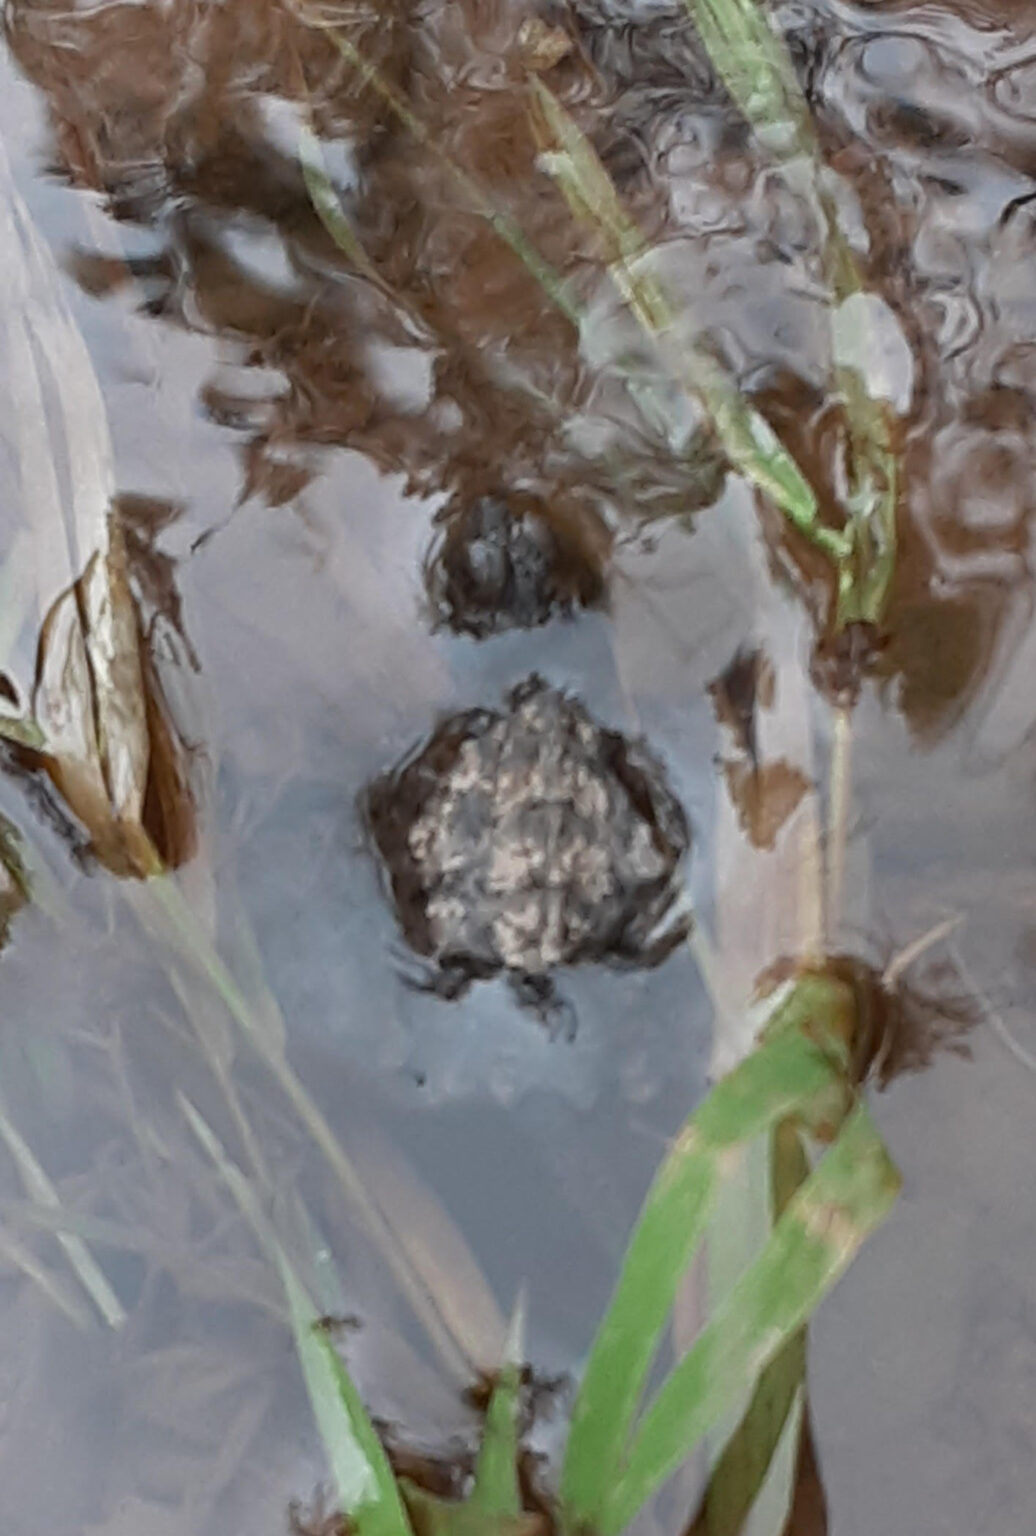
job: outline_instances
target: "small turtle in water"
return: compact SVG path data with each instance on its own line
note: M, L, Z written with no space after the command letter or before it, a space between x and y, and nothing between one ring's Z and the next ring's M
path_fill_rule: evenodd
M534 675L509 692L502 710L474 709L445 718L421 749L370 786L365 807L370 830L387 868L403 933L414 950L435 963L427 985L446 997L457 997L475 980L506 972L524 1002L531 1003L548 1023L560 1019L550 973L556 966L601 960L648 966L662 961L687 934L688 918L676 912L683 858L691 842L686 816L648 748L598 724L579 702Z
M604 595L602 531L576 518L562 519L534 498L485 495L458 509L439 514L445 529L426 561L426 584L436 620L458 633L483 638L509 629L538 627L557 615L600 603Z

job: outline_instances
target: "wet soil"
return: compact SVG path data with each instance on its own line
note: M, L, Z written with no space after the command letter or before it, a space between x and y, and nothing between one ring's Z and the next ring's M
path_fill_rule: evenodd
M428 129L418 143L303 8L260 0L92 5L11 0L0 72L0 137L101 383L141 612L202 793L192 817L167 825L192 912L212 928L256 1019L285 1029L289 1062L384 1206L445 1274L477 1357L525 1287L530 1358L547 1374L576 1370L596 1326L642 1193L670 1137L707 1086L713 1015L688 952L653 970L573 969L563 983L580 1028L571 1045L538 1028L497 976L450 1005L405 985L405 948L356 811L358 794L446 717L488 708L534 670L622 737L647 739L695 833L686 891L747 987L797 942L786 853L828 776L835 728L816 644L830 591L822 562L724 469L698 409L659 373L538 161L526 80L538 72L578 119L651 238L676 305L777 429L831 509L844 464L844 423L827 366L829 313L808 214L743 125L678 6L588 0L536 10L508 1L322 7ZM879 357L901 462L896 579L881 645L868 652L854 720L843 911L828 940L874 973L948 916L960 921L931 957L945 1015L970 1022L967 1059L922 1039L873 1108L904 1179L904 1198L817 1318L810 1364L817 1459L834 1536L878 1531L1030 1533L1036 1490L1036 1263L1029 1191L1036 1148L1036 945L1032 530L1036 388L1036 29L1022 4L825 4L773 6L791 46L866 289L882 300ZM39 1158L110 1280L126 1319L116 1332L96 1324L7 1144L0 1152L0 1302L6 1339L0 1457L6 1532L170 1536L285 1530L288 1506L325 1478L272 1272L183 1119L188 1098L245 1163L250 1149L220 1084L233 1081L271 1180L270 1200L329 1310L361 1317L346 1353L374 1412L434 1459L476 1442L466 1363L435 1347L302 1126L203 985L170 970L166 949L37 780L0 776L0 810L33 853L37 899L7 901L1 1107ZM579 334L481 214L444 155L535 242L591 318ZM25 490L12 467L21 382L4 351L1 556L27 584ZM363 257L345 255L316 215L299 157L311 131ZM547 522L488 561L470 557L470 509L504 505ZM3 698L31 696L39 635L28 625L8 637ZM537 1424L532 1448L555 1454L562 1415ZM678 1488L657 1512L660 1530L687 1522ZM928 1017L923 960L912 1015Z

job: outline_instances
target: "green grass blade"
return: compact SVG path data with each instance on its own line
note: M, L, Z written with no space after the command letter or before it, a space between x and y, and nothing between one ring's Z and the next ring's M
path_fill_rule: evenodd
M757 1376L799 1329L844 1271L866 1237L886 1215L898 1192L899 1178L862 1104L850 1115L838 1140L790 1203L759 1259L747 1270L685 1357L676 1365L644 1415L596 1527L600 1536L617 1536L705 1434L731 1408L745 1382Z
M350 1518L355 1536L412 1536L395 1478L380 1442L348 1373L327 1337L316 1326L319 1314L297 1276L247 1177L231 1159L214 1131L187 1097L180 1092L178 1101L191 1129L217 1169L259 1241L278 1267L286 1296L295 1343L314 1414L336 1482L344 1513Z
M827 1101L838 1080L829 1058L789 1024L780 1032L773 1023L774 1035L716 1087L686 1124L654 1180L628 1246L614 1295L595 1339L574 1408L561 1479L561 1502L571 1526L594 1528L606 1499L608 1472L620 1465L650 1366L679 1285L702 1234L726 1170L739 1148L806 1103ZM788 1020L798 1018L785 1007L777 1012Z
M743 397L713 358L683 337L677 339L674 311L649 265L651 255L641 230L625 209L608 174L586 136L542 80L534 79L531 86L542 148L541 163L559 186L574 216L592 231L599 243L613 280L629 311L658 348L660 358L675 381L705 404L725 453L734 467L774 501L789 518L834 561L844 560L849 548L843 535L820 524L818 506L812 488L765 419Z
M484 219L510 248L556 306L578 330L581 320L581 310L568 293L563 277L542 255L528 239L518 223L494 204L477 182L444 152L417 116L394 90L378 69L330 23L308 17L309 24L325 32L342 56L383 100L393 114L417 142L439 162L467 202L472 212Z
M413 1536L392 1468L353 1381L326 1334L318 1326L315 1310L282 1254L279 1267L288 1300L295 1342L313 1412L333 1472L342 1511L348 1517L353 1536Z
M787 47L770 25L767 15L751 0L686 0L687 7L716 69L738 107L764 142L785 156L812 145L813 137L808 108L799 86Z
M850 427L851 464L848 503L855 537L850 581L839 594L838 624L860 621L878 624L883 617L895 572L897 548L896 506L898 493L898 463L892 444L887 406L869 395L862 375L855 367L842 366L836 371Z
M747 1411L724 1449L711 1478L702 1509L688 1536L740 1536L765 1481L789 1416L793 1411L804 1381L806 1334L800 1329L761 1373Z
M678 358L668 360L668 373L705 402L730 462L774 501L832 560L843 559L848 548L843 535L820 524L813 490L764 418L747 403L710 357L682 345ZM635 258L643 254L644 237L624 209L605 170L590 145L542 82L533 80L537 102L558 142L545 150L545 164L561 184L575 213L600 232L605 231L622 260L611 255L612 273L628 305L648 333L657 339L671 329L672 317L658 286L637 267ZM494 229L578 332L584 328L587 317L571 293L562 274L545 259L515 221L492 202L477 181L446 155L419 119L363 54L329 24L314 20L310 23L326 31L344 58L377 93L415 140L439 161L472 210Z
M840 328L845 329L844 301L863 290L855 259L841 231L833 201L820 178L821 154L808 106L786 46L757 0L684 0L706 48L730 94L763 145L774 155L793 191L810 201L821 235L821 254L833 301L832 316L836 355ZM837 357L834 371L849 431L846 502L851 544L839 570L836 621L839 626L858 621L881 622L895 569L897 468L885 404L870 395L858 365ZM855 349L858 361L865 350L859 344Z
M702 1508L688 1536L739 1536L768 1479L781 1439L804 1389L806 1360L806 1331L802 1330L792 1336L760 1376L746 1412L715 1463ZM810 1172L798 1130L789 1120L776 1127L773 1151L773 1196L774 1218L778 1218Z
M510 1361L502 1370L495 1385L487 1410L483 1441L479 1452L469 1504L486 1515L517 1517L522 1512L517 1473L518 1447L518 1397L520 1385L520 1367Z
M299 161L307 191L314 208L326 230L340 250L362 274L381 286L380 279L344 211L327 171L320 142L311 130L304 126L299 131Z
M519 1517L521 1513L521 1497L518 1479L518 1421L524 1329L524 1304L519 1301L510 1329L504 1362L493 1389L486 1412L484 1431L468 1505L487 1516Z

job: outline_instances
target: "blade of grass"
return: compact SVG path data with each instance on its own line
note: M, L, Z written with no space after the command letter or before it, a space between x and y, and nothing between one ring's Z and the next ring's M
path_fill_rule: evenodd
M846 301L863 290L856 262L840 228L833 200L820 175L822 159L808 106L785 43L755 0L684 0L706 48L730 94L761 142L772 154L793 191L810 201L821 237L821 257L833 300L831 315L835 380L841 393L849 432L846 505L852 537L852 554L839 571L837 623L881 622L895 568L897 472L886 407L867 390L863 368L864 338L846 332L850 309Z
M792 1336L760 1375L746 1412L724 1448L710 1478L702 1508L688 1536L739 1536L766 1482L785 1429L805 1386L806 1334L803 1329ZM773 1156L774 1216L779 1217L810 1172L798 1131L789 1120L775 1127Z
M810 147L813 139L809 111L795 76L794 67L782 39L775 34L766 15L750 0L685 0L712 61L737 105L763 140L783 157Z
M353 1381L332 1344L319 1325L316 1312L282 1253L280 1257L281 1276L288 1300L295 1342L314 1415L332 1469L342 1507L356 1536L413 1536L392 1468Z
M839 535L819 524L813 493L763 417L747 406L713 361L702 354L695 359L697 380L691 388L696 397L706 396L724 448L738 468L758 484L835 559L839 548ZM582 336L589 319L570 292L562 274L538 251L516 222L496 206L476 181L444 152L422 123L377 70L352 43L340 36L329 23L308 15L307 23L327 32L340 52L385 102L406 130L441 164L474 213L483 218L523 264L555 306ZM627 376L624 385L650 421L655 418L640 380ZM622 218L612 229L628 235L633 253L633 227L615 197L609 207ZM677 368L675 378L686 388L686 368Z
M308 195L320 219L331 238L360 274L366 278L381 291L385 291L385 286L377 270L369 258L344 211L328 174L320 142L310 128L303 126L299 133L299 160Z
M763 1486L786 1425L801 1395L805 1369L805 1331L799 1330L761 1373L745 1414L718 1461L708 1487L705 1502L687 1536L740 1536Z
M185 1095L178 1092L180 1106L194 1134L214 1164L262 1246L277 1265L286 1296L292 1330L311 1405L334 1474L344 1513L349 1517L356 1536L412 1536L392 1469L356 1388L328 1338L319 1327L317 1310L292 1266L247 1177L230 1157L209 1124Z
M0 1256L13 1267L22 1271L69 1321L83 1332L96 1324L93 1316L75 1295L69 1293L38 1257L16 1237L0 1228Z
M565 108L539 78L530 83L542 149L541 163L563 192L575 217L589 227L601 242L611 276L624 302L655 345L675 381L705 404L725 453L734 467L776 503L782 512L838 565L850 550L844 534L823 526L813 490L768 423L737 390L715 360L682 337L676 342L675 315L663 290L648 265L651 255L640 228L626 211L594 149Z
M862 1104L851 1113L837 1141L790 1203L759 1258L733 1288L691 1350L675 1366L642 1419L595 1527L601 1536L618 1536L712 1425L728 1410L745 1382L759 1374L803 1324L844 1271L864 1240L886 1215L898 1193L899 1178Z
M475 179L466 172L440 147L421 121L389 84L378 69L347 39L336 30L334 24L311 15L305 15L306 23L325 32L343 57L382 99L415 140L434 157L469 203L471 211L487 222L525 266L559 310L578 328L581 316L580 309L568 293L563 277L535 248L516 221L494 205Z
M801 983L771 1021L772 1037L718 1085L686 1124L654 1180L629 1243L613 1297L595 1338L574 1407L561 1480L562 1503L576 1526L594 1527L603 1503L601 1469L619 1466L648 1372L680 1282L701 1237L721 1183L741 1149L777 1121L804 1107L836 1113L841 1097L838 1074L829 1056L810 1043L794 1026L830 1010L830 986Z
M105 1322L112 1328L120 1328L126 1322L126 1312L87 1246L81 1238L65 1230L57 1230L55 1235L73 1271ZM61 1201L57 1190L27 1143L13 1123L5 1107L0 1101L0 1134L18 1168L26 1193L41 1206L50 1211L61 1211Z
M469 1507L488 1517L501 1516L517 1519L521 1513L521 1498L518 1480L518 1417L524 1330L524 1301L519 1301L510 1328L505 1357L487 1407L483 1437L476 1465L472 1489L468 1501Z
M125 888L143 922L152 932L163 934L190 969L207 980L256 1051L324 1155L372 1241L385 1258L397 1283L449 1369L464 1383L485 1363L472 1359L463 1339L448 1325L426 1272L417 1271L404 1243L399 1240L388 1219L371 1200L362 1181L324 1115L291 1068L282 1046L287 1032L271 993L263 1018L258 1018L228 967L196 921L173 877L156 877L144 884Z

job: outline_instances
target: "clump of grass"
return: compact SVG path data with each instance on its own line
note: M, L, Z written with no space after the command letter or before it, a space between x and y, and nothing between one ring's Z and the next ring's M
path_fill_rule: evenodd
M899 1179L852 1081L856 1000L846 982L819 972L800 976L773 1008L758 1048L717 1086L686 1123L656 1175L628 1244L613 1298L596 1334L572 1413L561 1469L555 1524L570 1536L619 1536L669 1477L749 1390L753 1394L715 1469L706 1498L715 1515L709 1530L739 1531L758 1494L801 1388L804 1371L804 1324L897 1198ZM518 1358L507 1360L487 1413L485 1435L471 1492L463 1504L420 1497L393 1480L348 1372L286 1278L296 1342L344 1512L358 1536L410 1536L426 1528L446 1535L516 1533L531 1514L518 1504L516 1412ZM650 1402L644 1389L680 1284L738 1162L761 1135L775 1138L775 1221L767 1243L720 1303L692 1346L673 1366ZM363 1445L366 1473L356 1477L356 1442ZM807 1144L829 1148L811 1169Z

